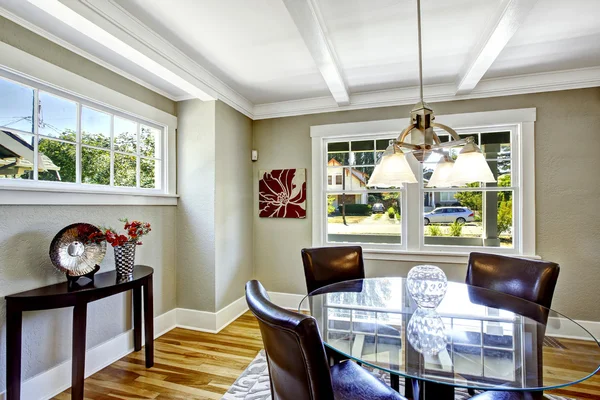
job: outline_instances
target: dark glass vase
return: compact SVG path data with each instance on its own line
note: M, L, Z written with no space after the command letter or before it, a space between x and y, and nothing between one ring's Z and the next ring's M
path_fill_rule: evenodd
M127 281L133 279L133 273L135 261L135 251L137 246L135 242L126 242L123 246L114 246L115 264L118 281Z

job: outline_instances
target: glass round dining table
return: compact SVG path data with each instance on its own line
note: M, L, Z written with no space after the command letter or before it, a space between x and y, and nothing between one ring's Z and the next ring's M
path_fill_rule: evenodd
M306 296L299 306L302 311L308 309L317 322L325 345L342 356L389 373L394 377L403 376L434 390L425 389L426 398L453 398L454 387L486 391L490 390L535 392L539 395L543 391L575 384L593 376L600 369L600 346L594 337L583 327L566 316L523 299L466 284L449 282L446 294L436 310L418 308L407 291L405 278L369 278L343 282L323 287Z

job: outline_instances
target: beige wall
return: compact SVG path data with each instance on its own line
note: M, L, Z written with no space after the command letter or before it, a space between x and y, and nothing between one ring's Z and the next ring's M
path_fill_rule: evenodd
M180 197L178 201L177 216L178 235L172 245L176 246L178 255L177 276L177 307L209 311L215 310L215 202L215 162L216 158L215 141L215 101L203 102L197 99L177 103L178 120L177 163L178 193Z
M0 40L12 46L76 74L159 109L175 116L175 102L109 70L50 41L5 18L0 15Z
M600 136L597 131L600 124L600 88L588 89L494 98L437 103L434 108L438 115L470 112L537 107L537 119L535 131L536 183L536 231L537 253L545 259L561 263L561 271L553 307L577 319L600 321L600 312L597 305L600 301L600 278L597 247L600 243L600 219L594 214L600 202ZM257 178L259 169L286 168L307 168L309 180L311 175L311 153L310 126L315 125L396 118L409 116L410 106L374 109L320 114L255 121L253 125L254 147L259 150L260 157L254 166L254 255L255 277L263 282L268 290L295 293L305 293L305 286L299 249L311 246L311 181L308 182L307 220L265 219L258 218ZM367 275L404 275L413 264L381 261L368 261ZM442 265L452 280L462 280L465 274L465 265Z
M244 285L253 276L253 266L252 211L253 207L252 192L252 162L250 157L252 146L252 120L222 102L218 100L216 110L216 223L216 311L221 309L244 295Z
M178 237L177 298L179 307L197 310L216 312L244 295L244 283L252 277L253 248L252 233L252 167L250 159L252 140L252 120L220 101L206 102L190 100L178 103L178 192L180 196L178 207Z

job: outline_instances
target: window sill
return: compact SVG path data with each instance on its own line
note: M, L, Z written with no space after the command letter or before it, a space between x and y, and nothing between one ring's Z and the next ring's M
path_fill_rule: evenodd
M365 260L397 261L423 263L450 264L467 264L470 252L428 251L401 251L385 250L363 249L363 256ZM506 254L504 255L532 259L542 259L537 255L527 256L523 255ZM481 250L490 253L503 254L486 248Z
M63 191L56 189L25 188L13 189L6 189L0 188L0 205L149 205L176 206L178 199L177 195L118 192L86 191L84 192L72 191Z

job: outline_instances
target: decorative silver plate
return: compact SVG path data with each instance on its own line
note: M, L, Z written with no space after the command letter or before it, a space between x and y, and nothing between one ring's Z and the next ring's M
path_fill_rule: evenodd
M87 240L91 234L100 231L96 226L86 223L76 223L63 228L54 238L51 244L49 254L52 262L56 268L70 276L82 276L94 271L104 258L106 251L106 240L98 243Z

